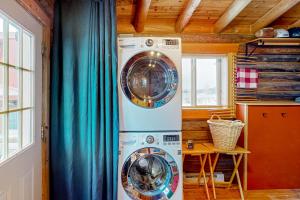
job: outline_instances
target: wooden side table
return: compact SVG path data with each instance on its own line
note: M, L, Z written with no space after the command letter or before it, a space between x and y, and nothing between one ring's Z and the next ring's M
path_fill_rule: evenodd
M182 148L183 161L184 163L185 155L198 156L199 156L200 160L200 165L201 167L198 179L198 183L200 184L200 180L202 176L203 177L207 198L210 199L209 191L208 190L208 186L207 182L204 168L208 157L209 162L209 166L210 170L211 180L213 191L214 199L216 199L216 195L215 191L213 170L211 160L210 154L214 153L214 151L213 151L202 144L194 144L194 148L193 149L189 149L188 150L187 145L183 145Z
M227 186L228 188L231 187L234 177L236 176L240 193L241 199L244 200L243 188L242 187L239 173L238 168L244 155L245 155L251 152L249 151L244 148L237 146L236 147L234 150L230 151L228 151L216 148L214 146L212 143L205 143L204 145L211 151L215 152L216 154L212 168L213 172L214 172L216 165L218 161L219 157L220 154L224 154L231 155L233 160L234 165L234 169L230 179L228 182L224 182L223 184L227 184L229 186Z

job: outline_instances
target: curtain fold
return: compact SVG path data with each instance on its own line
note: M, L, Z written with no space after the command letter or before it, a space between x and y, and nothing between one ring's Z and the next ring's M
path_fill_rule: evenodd
M117 177L118 155L118 123L117 78L116 31L116 25L115 0L57 0L55 6L51 74L51 110L50 133L50 198L56 200L91 200L117 200Z

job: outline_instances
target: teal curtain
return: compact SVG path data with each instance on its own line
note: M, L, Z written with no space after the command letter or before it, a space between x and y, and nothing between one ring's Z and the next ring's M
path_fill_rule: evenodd
M57 0L55 4L51 74L51 111L50 134L50 197L54 200L117 200L117 177L118 155L118 113L117 90L117 66L116 43L116 23L115 0Z

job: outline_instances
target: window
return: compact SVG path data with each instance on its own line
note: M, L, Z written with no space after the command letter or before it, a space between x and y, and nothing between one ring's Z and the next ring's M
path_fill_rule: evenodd
M187 107L228 107L228 88L229 84L228 77L228 65L227 56L184 56L182 60L182 106Z
M33 143L33 94L34 96L33 87L34 68L33 63L33 49L34 39L32 34L24 29L22 26L16 23L8 17L0 13L0 163L14 155L26 147Z

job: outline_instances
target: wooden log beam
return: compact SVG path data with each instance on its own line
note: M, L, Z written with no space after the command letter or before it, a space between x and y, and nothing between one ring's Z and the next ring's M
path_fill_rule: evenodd
M148 12L151 2L151 0L138 0L137 2L135 14L134 20L134 24L133 24L135 28L136 32L142 32L144 30L144 26L147 18Z
M183 31L185 27L188 23L194 12L198 6L200 4L201 0L189 0L186 6L180 15L177 19L175 26L176 33L177 32L181 32Z
M17 2L21 5L32 15L36 18L45 26L51 27L52 23L52 19L48 16L40 6L35 0L17 0Z
M292 24L288 26L290 27L288 28L299 27L300 27L300 19L298 20Z
M251 25L251 29L252 33L254 33L260 29L263 28L271 23L286 12L300 2L300 0L281 0L277 5L267 12L264 16L259 19L253 24Z
M218 20L215 24L214 27L214 31L215 33L219 33L234 20L234 18L240 14L244 8L252 2L252 0L235 0L229 7L226 11Z

